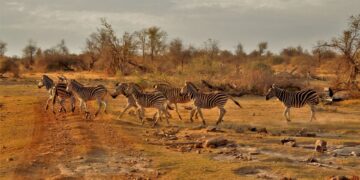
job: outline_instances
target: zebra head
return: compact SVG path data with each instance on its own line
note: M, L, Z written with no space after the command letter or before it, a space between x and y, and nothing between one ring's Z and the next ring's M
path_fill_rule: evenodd
M181 92L180 90L181 95L189 95L192 99L194 96L194 94L198 92L198 88L192 83L187 81L186 80L185 85L181 90Z
M116 87L114 92L109 95L113 96L111 97L115 99L119 94L122 94L126 96L127 95L126 91L128 88L128 84L124 83L116 83Z
M37 85L39 89L40 88L44 86L45 86L47 90L49 90L53 87L54 83L52 79L46 75L43 75L41 79Z
M71 92L73 90L74 86L75 85L76 85L74 81L76 81L72 79L68 80L66 79L65 83L66 81L66 91Z
M275 84L274 83L271 87L271 89L270 87L266 95L266 100L268 100L275 96L276 96L276 88L277 88Z

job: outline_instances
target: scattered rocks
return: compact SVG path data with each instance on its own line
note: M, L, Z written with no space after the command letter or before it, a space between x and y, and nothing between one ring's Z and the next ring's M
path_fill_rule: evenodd
M211 138L206 140L204 143L204 147L217 148L215 147L225 146L228 142L228 140L222 137L214 137L216 138Z
M356 157L359 157L360 155L360 153L353 151L349 154Z
M261 133L267 134L268 132L266 128L261 128L256 132Z
M346 176L332 176L327 179L329 180L357 180L360 178L356 176L354 176L351 178L350 178Z
M292 138L288 137L289 138L285 138L281 140L281 143L284 145L291 147L296 147L296 140Z
M314 157L310 157L306 159L305 162L312 163L318 163L319 161Z
M322 153L326 151L327 149L327 142L323 140L317 140L315 143L315 151L318 152Z
M297 132L296 136L303 137L316 137L317 136L316 133L312 132L308 132L305 128L303 128L298 132Z

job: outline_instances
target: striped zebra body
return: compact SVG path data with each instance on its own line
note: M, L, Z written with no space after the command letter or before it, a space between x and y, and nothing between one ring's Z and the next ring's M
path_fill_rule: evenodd
M309 105L311 109L311 113L310 122L314 119L316 119L315 114L315 106L320 103L319 102L319 97L316 91L311 89L309 89L293 92L288 91L284 89L279 88L274 84L268 91L267 95L266 96L266 100L268 100L272 98L272 97L276 97L283 103L285 107L284 116L285 117L287 121L291 121L290 118L290 108L294 107L295 108L300 108L306 105Z
M137 105L135 98L129 93L127 92L130 85L128 84L130 83L117 83L116 86L115 90L111 95L114 99L119 95L121 94L125 96L127 99L127 104L126 106L119 116L119 120L127 110L131 108L138 108ZM133 85L137 88L138 88L139 91L142 91L141 87L139 85L135 84Z
M177 104L180 103L187 103L191 101L191 99L189 95L187 94L182 94L181 92L181 88L175 88L170 86L166 84L158 84L154 85L155 90L162 92L168 100L170 104L174 104L175 106L176 113L177 113L180 120L182 120L182 118L178 110L178 108ZM196 116L197 118L197 113Z
M158 110L157 113L157 117L153 125L154 126L156 125L158 120L161 119L161 115L164 114L167 122L169 124L168 118L167 105L167 100L163 93L159 92L150 92L146 93L142 92L137 88L134 87L134 85L130 85L128 89L129 89L129 93L133 96L136 101L137 106L139 110L137 111L138 115L138 116L142 122L143 125L144 121L144 114L140 114L140 113L144 113L144 108L155 108Z
M195 108L191 111L190 116L190 120L193 121L193 116L195 112L198 112L201 118L204 125L206 124L201 109L211 109L215 107L219 109L220 114L218 119L216 123L216 125L223 121L223 116L225 115L226 111L224 107L227 102L228 99L231 99L235 104L241 108L241 105L230 96L224 93L219 92L215 93L203 93L199 92L199 91L194 84L190 82L186 82L184 87L182 88L181 93L186 94L187 94L194 100L194 104Z
M61 106L60 112L63 111L67 112L66 111L64 104L66 100L66 99L70 99L71 103L71 107L73 111L74 107L75 100L73 94L66 91L66 84L62 83L55 84L53 80L49 77L47 75L43 75L41 80L38 84L38 88L45 86L49 94L49 97L47 101L45 109L47 110L48 108L48 104L51 99L53 99L53 113L55 113L54 106L55 102L59 97L59 102ZM56 95L56 93L59 93L59 95Z
M94 86L96 87L85 86L81 85L81 84L74 80L71 80L67 82L67 88L66 90L71 92L77 97L80 102L80 109L81 109L83 105L86 114L86 118L88 118L90 114L88 111L87 106L87 102L90 101L96 100L98 103L98 109L95 114L95 118L97 116L100 111L102 104L104 105L105 112L106 114L107 102L105 101L105 97L107 93L107 89L102 85Z

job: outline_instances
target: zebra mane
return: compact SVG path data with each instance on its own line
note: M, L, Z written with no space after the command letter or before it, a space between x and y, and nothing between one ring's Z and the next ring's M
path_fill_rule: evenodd
M186 84L190 86L198 92L199 90L200 89L196 87L195 84L189 81L187 81Z

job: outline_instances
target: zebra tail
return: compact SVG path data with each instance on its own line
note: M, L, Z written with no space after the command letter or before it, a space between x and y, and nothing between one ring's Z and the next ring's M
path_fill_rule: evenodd
M229 96L229 100L230 98L239 108L243 108L238 101L236 101L233 97Z

